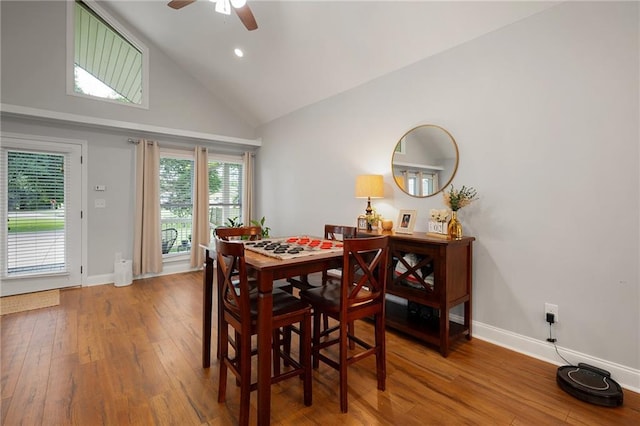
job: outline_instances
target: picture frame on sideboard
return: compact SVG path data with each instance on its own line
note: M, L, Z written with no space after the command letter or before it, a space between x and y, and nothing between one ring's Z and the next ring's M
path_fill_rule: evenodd
M368 230L368 226L367 217L364 215L360 215L357 219L357 230L362 231L366 231Z
M414 228L417 216L417 210L400 210L398 220L398 225L395 230L396 233L404 233L409 234L413 233Z

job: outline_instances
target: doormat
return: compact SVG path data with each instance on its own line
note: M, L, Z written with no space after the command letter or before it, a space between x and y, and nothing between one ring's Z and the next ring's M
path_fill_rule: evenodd
M0 315L8 314L31 310L59 305L60 301L60 293L58 289L46 291L1 297L0 300Z

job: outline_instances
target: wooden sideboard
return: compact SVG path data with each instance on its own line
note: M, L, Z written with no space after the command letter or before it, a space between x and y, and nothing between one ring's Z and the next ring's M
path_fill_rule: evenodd
M442 239L429 237L424 233L402 234L391 232L385 234L389 236L390 257L387 287L387 296L386 323L388 327L401 331L421 340L437 346L444 357L448 356L452 341L463 336L471 340L472 304L472 243L475 237L464 237L459 240ZM449 319L451 309L464 303L462 322L456 322ZM379 233L359 232L358 237L380 235Z

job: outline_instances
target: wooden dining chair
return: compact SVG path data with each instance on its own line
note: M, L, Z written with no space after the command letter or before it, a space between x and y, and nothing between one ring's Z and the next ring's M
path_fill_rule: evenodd
M357 236L357 228L353 226L333 225L325 225L324 230L324 238L330 240L334 240L343 239L341 240L356 238ZM341 280L341 271L338 269L328 270L322 271L322 286L331 280Z
M289 279L288 282L295 288L299 289L300 291L324 285L332 280L338 282L341 280L341 271L338 269L326 270L321 272ZM329 240L342 240L350 238L356 238L357 234L357 228L352 226L324 224L324 239ZM322 314L323 324L323 329L327 329L329 326L328 316Z
M341 275L339 270L326 270L319 273L311 274L289 279L289 282L296 288L303 290L324 285L330 280L335 279L340 280ZM324 239L329 240L342 240L350 238L356 238L357 234L357 228L352 226L324 224Z
M217 239L221 239L226 241L237 240L242 240L253 241L261 239L262 235L262 228L259 226L233 227L219 226L214 229L214 235ZM280 280L275 282L274 283L274 289L278 289L292 294L292 286L284 280ZM221 324L222 308L219 302L221 300L221 285L217 286L218 299L218 324ZM220 337L218 333L218 345L216 353L219 360L220 358ZM256 292L257 290L255 280L251 280L252 287L251 291ZM290 346L290 333L285 334L285 341ZM237 279L233 282L237 283Z
M218 282L221 287L221 305L222 315L219 329L220 341L219 384L218 402L224 402L226 398L227 370L231 370L240 385L240 404L239 425L247 425L249 420L250 391L257 389L257 383L251 382L251 357L253 352L251 346L252 336L257 335L257 310L258 294L251 291L252 285L247 274L243 243L216 239L216 246L218 269ZM311 331L311 307L305 302L284 291L275 291L273 295L273 317L272 321L274 372L271 378L271 384L293 377L301 377L303 382L304 405L309 406L312 400ZM294 359L290 354L283 351L278 343L282 329L297 323L300 330L300 346L298 359ZM233 327L236 337L233 357L229 352L229 326ZM283 370L279 369L280 359L284 359L289 367Z
M384 236L376 237L344 240L344 248L342 272L342 279L340 283L329 282L323 286L307 289L300 292L301 299L311 304L314 310L314 320L312 350L314 369L322 361L340 372L340 406L343 413L348 412L347 391L347 366L375 354L376 362L377 388L381 390L385 390L386 368L385 329L385 298L388 257L388 238ZM374 326L374 343L368 342L356 336L354 331L350 333L348 324L363 318L372 318ZM320 314L325 314L338 321L338 326L324 330L320 329ZM326 349L334 345L339 345L338 358L333 357ZM349 352L348 345L350 341L356 344L355 350Z
M262 233L262 228L259 226L235 227L231 227L219 226L214 229L214 236L221 239L226 240L238 239L251 240L256 240L261 239Z
M217 226L214 230L214 238L221 239L226 241L233 240L248 240L252 241L260 239L262 235L262 230L260 226L238 227ZM217 291L218 295L217 300L218 305L217 309L218 317L218 324L221 325L222 314L223 310L221 306L221 286L217 284ZM216 354L218 359L220 359L220 349L221 345L220 338L220 334L218 331L217 338L217 345Z

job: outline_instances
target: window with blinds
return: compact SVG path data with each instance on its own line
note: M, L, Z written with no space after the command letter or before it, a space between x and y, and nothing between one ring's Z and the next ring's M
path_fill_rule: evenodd
M210 155L209 160L209 221L212 227L223 226L232 226L241 224L251 225L243 222L249 220L242 217L243 186L244 184L244 164L241 158L228 158Z
M162 248L163 255L190 252L191 247L193 204L194 160L191 152L184 152L161 150L160 167L160 196L161 218Z
M4 276L11 276L44 273L65 272L69 269L65 244L66 230L65 199L67 192L68 177L66 173L66 156L62 154L33 152L16 150L2 150L2 163L6 171L3 177L6 187L7 238Z
M124 29L115 29L116 22L94 2L75 0L73 10L74 58L73 71L74 85L73 92L79 94L101 98L129 104L146 106L146 95L143 84L146 78L146 49L138 41L132 42L133 36L124 33Z
M162 247L163 255L167 256L189 252L191 247L193 209L194 161L192 152L168 149L161 149L160 160L160 196ZM222 156L215 154L210 154L208 164L209 174L209 221L212 227L221 226L237 226L243 223L242 210L244 171L244 163L241 157Z

